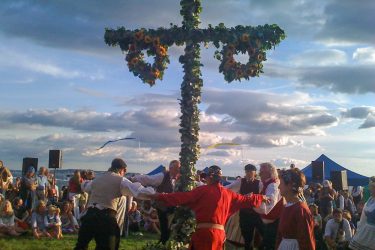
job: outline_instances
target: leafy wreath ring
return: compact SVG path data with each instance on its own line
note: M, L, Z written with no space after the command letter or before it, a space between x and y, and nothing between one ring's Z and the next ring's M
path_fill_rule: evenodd
M258 76L262 69L262 61L266 60L266 56L265 52L259 49L258 50L260 41L256 39L256 44L253 46L248 46L249 42L249 36L245 33L238 42L226 44L221 51L222 57L221 63L219 69L224 75L225 80L229 82L236 80L241 80L241 78L249 79L251 77ZM249 56L248 62L245 64L239 62L235 60L234 55L238 55L240 53L247 53Z
M150 35L145 35L142 30L135 33L133 43L129 44L128 55L127 53L126 59L130 71L135 75L140 77L143 81L147 83L151 86L155 84L156 79L162 79L163 77L164 71L167 67L167 63L169 63L169 58L167 53L168 47L160 43L160 38L156 36L154 37ZM152 64L145 61L144 56L143 50L146 50L147 56L154 56L154 61Z

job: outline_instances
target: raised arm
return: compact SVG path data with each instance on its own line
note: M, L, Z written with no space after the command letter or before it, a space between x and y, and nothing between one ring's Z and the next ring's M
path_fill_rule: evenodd
M151 187L147 187L147 188L141 185L142 184L137 182L133 183L131 181L124 177L122 181L121 182L121 187L120 187L122 195L129 196L133 196L139 199L147 200L149 199L149 195L151 195L155 194L155 190Z
M162 182L164 177L164 173L157 173L159 174L151 175L138 175L131 177L131 180L134 182L138 182L142 184L144 186L150 186L155 187L159 186Z
M201 192L201 187L199 187L187 192L180 192L164 194L158 194L155 198L160 201L164 202L166 206L168 206L187 205L187 204L198 200L200 196Z

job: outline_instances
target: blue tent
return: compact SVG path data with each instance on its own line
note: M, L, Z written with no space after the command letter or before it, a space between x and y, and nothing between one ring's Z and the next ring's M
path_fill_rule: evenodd
M153 175L163 172L165 169L166 168L162 165L159 166L147 174L148 175Z
M319 161L324 162L324 169L325 179L330 179L331 170L332 171L339 171L346 170L347 173L348 183L349 186L366 186L369 182L369 177L364 176L347 169L332 160L325 155L323 153L322 155L315 160L315 161ZM305 175L307 179L308 183L312 178L312 167L310 163L308 166L302 169L302 171Z

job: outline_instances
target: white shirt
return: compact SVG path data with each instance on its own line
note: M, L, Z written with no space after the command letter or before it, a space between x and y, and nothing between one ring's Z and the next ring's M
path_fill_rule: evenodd
M355 197L356 197L362 194L363 192L363 188L362 186L358 186L355 188L353 188L352 192L352 196Z
M134 182L138 182L142 184L143 186L147 186L158 187L162 182L164 178L164 173L162 172L154 175L137 175L131 178Z
M149 200L149 198L145 195L155 194L155 190L151 187L144 187L138 182L133 183L125 177L124 176L120 184L121 194L124 196L129 196L130 202L132 201L132 196L136 197L137 199L144 200ZM91 193L92 185L92 181L87 181L85 185L82 187L84 187L83 191L88 193L90 194ZM100 209L104 209L104 207L101 207L99 203L95 206Z
M332 240L336 240L336 238L339 228L340 223L337 223L334 219L330 219L327 223L326 226L324 236L327 237L331 238ZM345 241L350 241L352 236L352 234L349 222L345 219L343 217L343 225L344 237Z
M262 202L260 207L256 208L252 208L258 213L267 215L275 206L281 199L282 197L280 193L280 191L278 187L279 186L279 182L275 183L270 183L267 187L265 191L265 195L268 197L270 202L268 203L267 204ZM262 218L262 221L266 224L273 222L274 221Z

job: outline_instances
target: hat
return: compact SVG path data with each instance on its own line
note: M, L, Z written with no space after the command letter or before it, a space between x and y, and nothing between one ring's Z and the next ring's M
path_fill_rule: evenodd
M251 164L247 164L244 168L245 171L257 171L256 167L255 166Z
M34 166L29 166L27 170L27 173L35 173L35 169Z
M331 182L328 180L324 180L322 184L323 184L323 187L331 187Z
M123 169L127 167L126 163L120 158L115 158L112 162L111 164L111 168L114 169Z
M215 165L213 165L208 168L208 172L207 174L209 178L211 178L214 183L217 182L219 182L221 180L222 174L221 168Z

